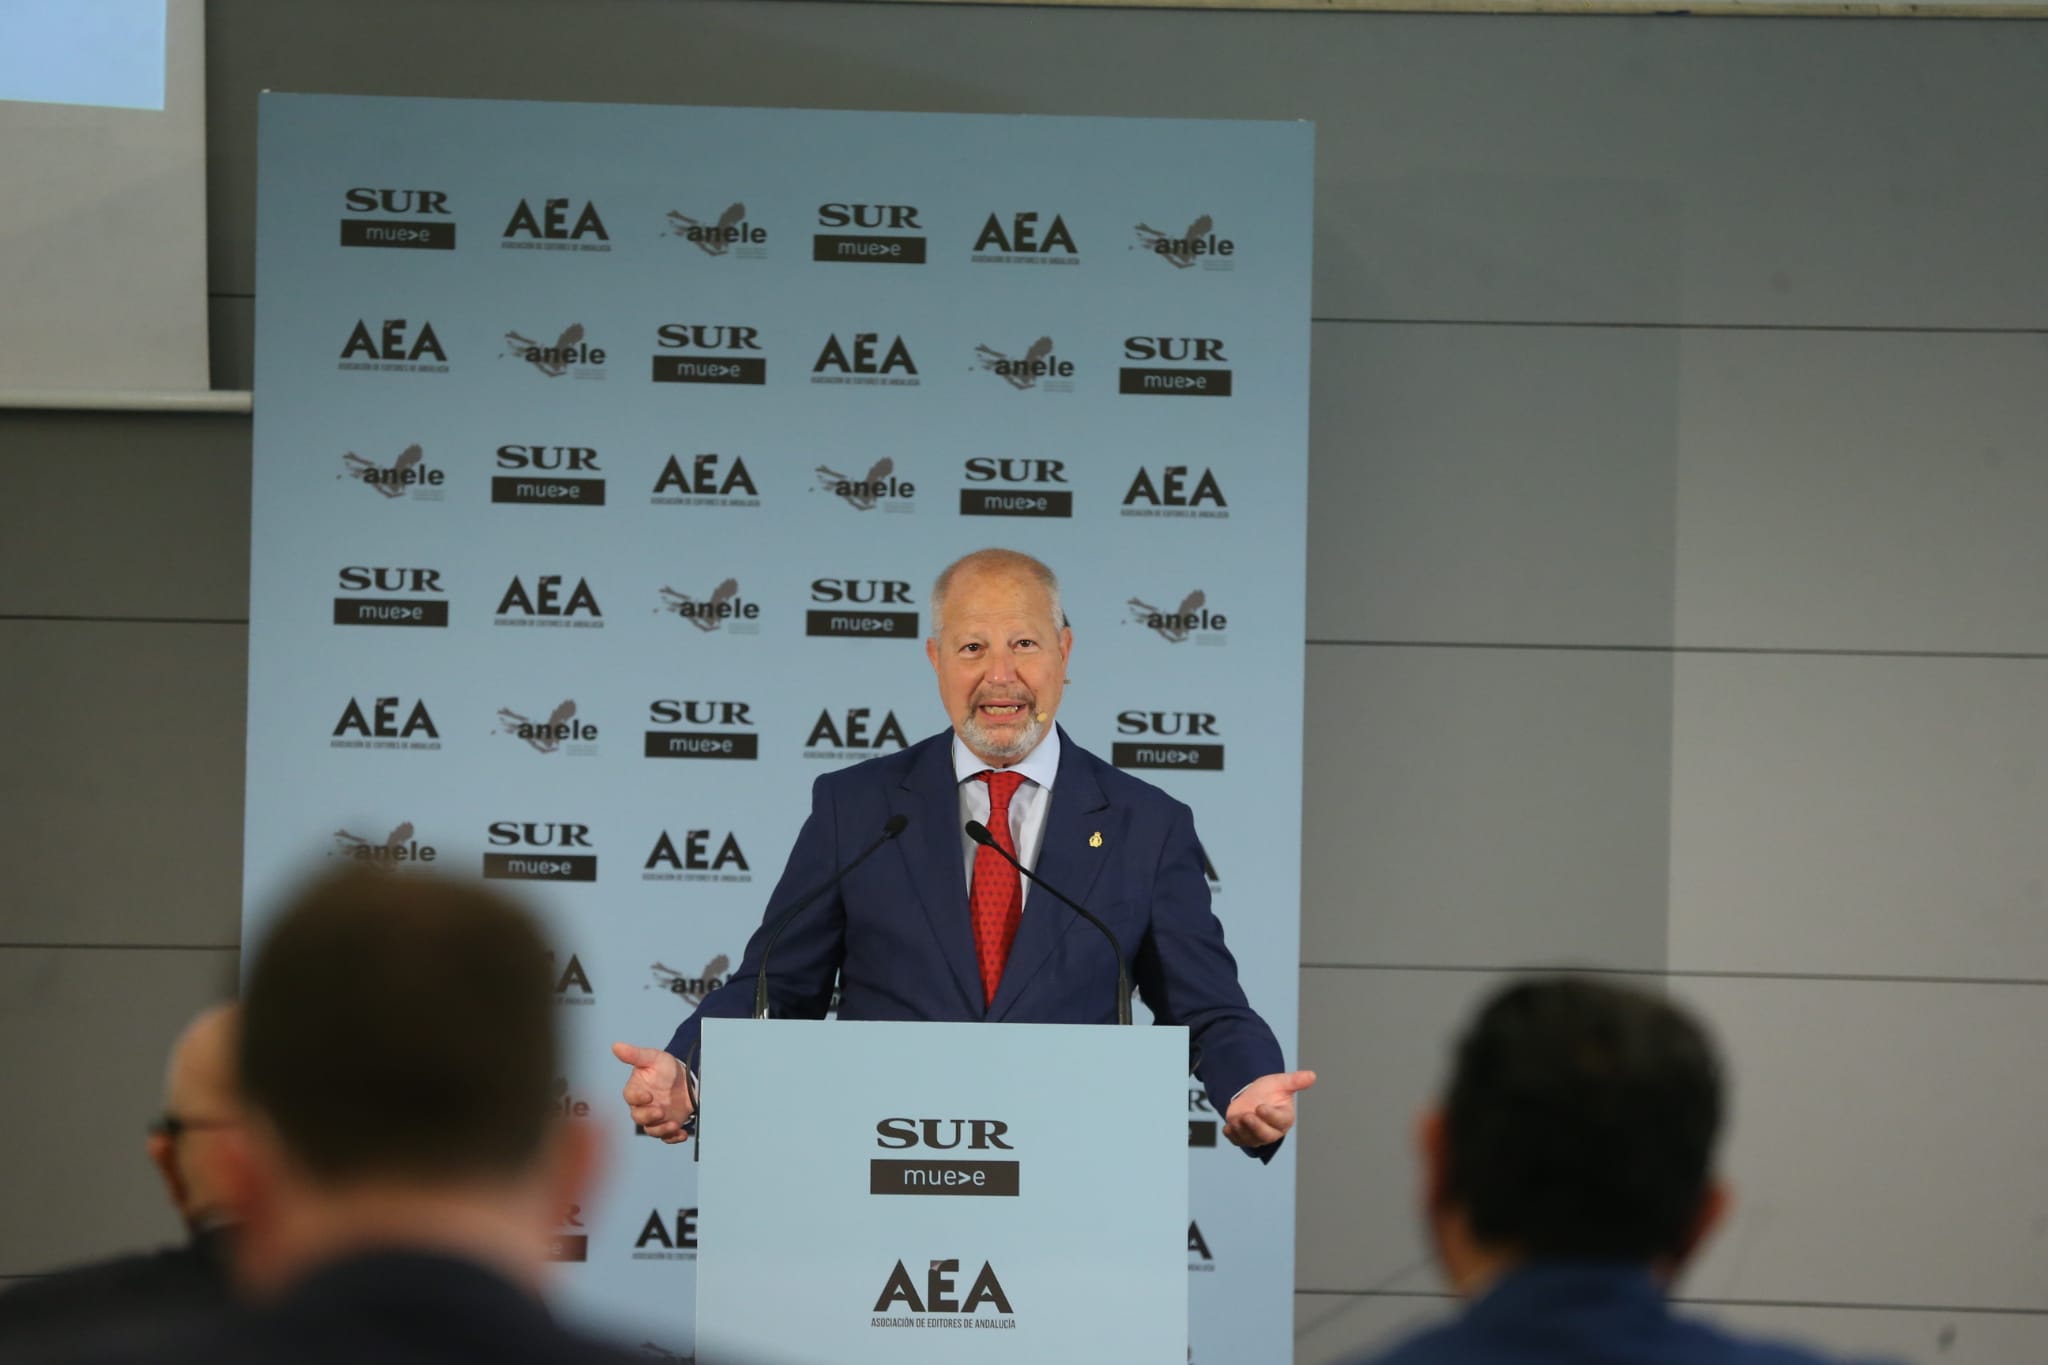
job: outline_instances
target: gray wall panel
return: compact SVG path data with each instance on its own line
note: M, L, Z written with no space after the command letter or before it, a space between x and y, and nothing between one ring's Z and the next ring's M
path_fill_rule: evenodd
M1682 657L1678 663L1672 809L1671 962L1678 969L2048 979L2048 846L2042 838L2043 788L2048 782L2048 661L1735 655Z
M1672 669L1670 654L1540 650L1463 650L1310 646L1307 671L1303 962L1483 966L1566 964L1661 969L1666 961Z
M88 1259L175 1241L183 1234L144 1151L145 1128L161 1110L163 1071L170 1042L195 1012L232 991L237 957L234 951L133 951L0 948L0 1068L11 1096L35 1098L13 1106L14 1120L0 1126L0 1165L11 1174L0 1188L0 1274L31 1274Z
M14 727L0 772L0 805L10 828L7 905L0 940L13 943L234 945L239 939L241 842L246 706L246 627L147 623L0 620L0 714L30 721ZM77 1138L90 1143L94 1129L85 1124Z

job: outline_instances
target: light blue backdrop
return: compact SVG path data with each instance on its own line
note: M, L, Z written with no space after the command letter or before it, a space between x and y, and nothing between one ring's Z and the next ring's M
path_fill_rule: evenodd
M245 933L253 943L278 892L322 857L431 858L452 872L516 871L555 932L572 1053L561 1102L613 1134L610 1182L563 1230L568 1301L654 1349L686 1357L691 1349L697 1167L687 1152L634 1138L606 1044L616 1036L655 1045L739 954L804 814L813 777L945 725L920 647L930 578L956 554L995 543L1034 552L1059 570L1077 643L1060 720L1081 745L1125 763L1166 756L1222 765L1134 770L1194 806L1244 985L1293 1060L1296 1017L1312 129L1306 125L569 105L265 95L262 109ZM1291 1333L1293 1156L1264 1167L1204 1138L1213 1120L1190 1086L1190 1332L1194 1362L1262 1360ZM895 637L811 635L814 618L912 612ZM966 515L991 493L1060 511L1066 516ZM749 382L654 382L658 373L721 371L734 359ZM1198 393L1120 392L1149 368Z

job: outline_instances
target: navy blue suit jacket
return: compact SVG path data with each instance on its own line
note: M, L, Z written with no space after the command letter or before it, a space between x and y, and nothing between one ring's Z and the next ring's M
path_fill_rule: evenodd
M1509 1273L1447 1323L1428 1330L1373 1360L1372 1365L1828 1365L1832 1359L1802 1348L1735 1336L1706 1323L1673 1314L1661 1287L1641 1264L1550 1261L1531 1264Z
M1100 933L1041 889L1033 889L993 1003L985 1006L970 921L957 787L948 730L901 751L822 776L814 784L812 809L769 904L770 919L874 840L892 814L909 817L905 831L794 920L775 948L770 977L771 1009L780 1017L822 1018L838 981L841 1019L1114 1023L1116 998L1114 955ZM1061 755L1034 872L1107 922L1123 945L1132 979L1157 1021L1190 1029L1191 1062L1219 1115L1244 1084L1283 1068L1276 1038L1247 1002L1211 901L1189 807L1081 749L1061 730ZM695 1066L701 1018L748 1016L768 922L765 918L728 983L712 991L674 1034L667 1051Z

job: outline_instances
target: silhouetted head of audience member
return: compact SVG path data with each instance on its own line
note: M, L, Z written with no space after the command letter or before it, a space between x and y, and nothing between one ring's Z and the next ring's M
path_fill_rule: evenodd
M174 1044L167 1066L163 1113L151 1127L146 1150L162 1179L171 1202L190 1233L196 1237L219 1229L233 1220L228 1198L231 1137L242 1125L242 1100L235 1070L239 1012L233 1002L211 1006L193 1019Z
M1683 1010L1656 995L1580 977L1560 976L1513 982L1486 1003L1457 1044L1452 1074L1439 1106L1424 1116L1419 1134L1426 1173L1425 1206L1441 1263L1456 1290L1468 1297L1525 1260L1566 1260L1641 1263L1668 1279L1690 1257L1724 1212L1728 1196L1712 1170L1724 1103L1720 1065L1705 1031Z
M551 1106L560 1066L546 944L529 915L483 887L425 876L354 871L314 883L285 908L262 943L245 990L239 1063L249 1112L239 1195L245 1216L245 1266L255 1289L273 1288L338 1257L384 1250L426 1250L475 1260L522 1284L536 1281L563 1210L579 1201L592 1173L594 1144L588 1125L556 1118Z

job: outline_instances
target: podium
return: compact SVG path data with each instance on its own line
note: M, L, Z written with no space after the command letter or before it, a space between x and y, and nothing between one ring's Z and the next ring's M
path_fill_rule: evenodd
M705 1019L703 1026L704 1107L700 1122L697 1360L702 1365L913 1365L917 1362L1061 1362L1065 1365L1179 1365L1187 1359L1187 1034L1185 1028L1017 1024Z

